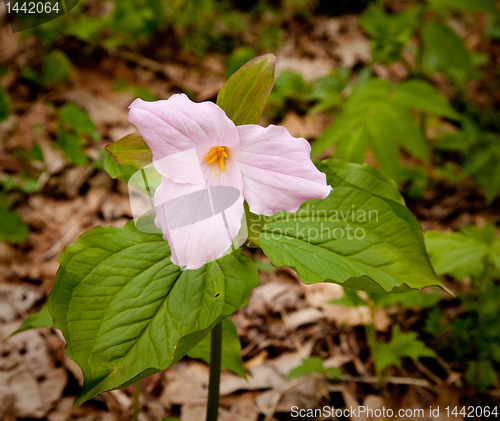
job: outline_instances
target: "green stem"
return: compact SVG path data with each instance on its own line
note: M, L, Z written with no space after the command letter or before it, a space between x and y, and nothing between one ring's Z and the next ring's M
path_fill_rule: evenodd
M208 401L206 417L206 421L217 421L218 414L219 400L220 373L221 369L222 339L222 322L219 322L213 329L211 333L210 364L208 395Z
M137 381L134 385L135 386L134 391L133 410L133 421L138 421L139 411L140 405L139 407L140 387L141 382Z

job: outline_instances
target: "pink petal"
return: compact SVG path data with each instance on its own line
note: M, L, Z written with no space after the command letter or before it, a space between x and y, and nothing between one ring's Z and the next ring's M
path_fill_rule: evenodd
M244 125L236 127L240 138L240 147L235 156L243 177L243 195L249 206L251 212L262 215L271 215L280 210L295 212L306 199L325 199L332 190L326 183L326 175L322 173L315 167L310 158L310 145L305 139L292 137L286 128L271 125L266 128L256 125Z
M172 252L172 262L177 265L189 269L196 269L202 266L210 259L216 259L224 255L229 249L241 226L242 217L244 213L242 196L239 189L225 186L221 188L217 186L212 186L207 189L205 183L195 185L179 184L163 177L160 185L156 191L154 199L156 212L155 225L162 230L164 239L168 241Z
M213 146L226 146L230 155L239 147L239 138L235 126L220 107L211 102L193 103L185 94L174 94L167 100L147 102L137 98L130 106L129 121L134 124L152 151L155 168L163 175L176 181L193 184L197 182L197 176L191 177L192 171L186 171L180 174L166 164L161 164L162 159L174 154L194 149L203 172L206 173L207 165L203 159Z

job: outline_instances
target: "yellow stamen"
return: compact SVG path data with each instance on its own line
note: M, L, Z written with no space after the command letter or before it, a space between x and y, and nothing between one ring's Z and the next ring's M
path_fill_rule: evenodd
M219 155L214 155L208 162L208 164L211 164L217 160L218 156Z
M211 149L204 159L207 163L209 165L213 163L218 160L219 166L222 171L224 171L224 158L228 158L228 154L226 148L223 146L218 146L211 148Z
M205 160L210 160L212 157L217 155L218 153L217 147L213 147L204 159Z

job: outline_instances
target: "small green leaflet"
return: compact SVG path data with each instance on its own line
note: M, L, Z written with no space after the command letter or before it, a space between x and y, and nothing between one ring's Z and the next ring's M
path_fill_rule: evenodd
M402 358L406 357L414 359L418 359L422 357L434 357L435 353L430 349L426 347L424 343L417 338L417 333L413 332L406 333L402 333L399 325L393 325L392 330L392 338L390 342L386 343L377 342L374 358L375 365L378 373L380 373L386 368L393 366L400 367L402 364Z
M326 174L328 183L334 190L325 200L307 200L295 214L280 212L267 219L258 243L273 265L290 267L297 271L299 277L304 283L333 282L349 288L377 292L402 292L432 286L444 288L435 274L427 256L421 228L417 220L405 206L394 182L370 166L346 163L335 160L316 162L318 169Z
M333 380L342 380L342 372L339 367L334 367L324 368L323 361L319 356L313 356L302 360L302 365L291 370L289 374L288 373L288 378L296 378L301 377L308 374L315 373L319 373Z
M246 380L246 375L241 355L241 345L237 331L231 317L226 317L222 323L222 346L221 369L228 369ZM187 357L201 359L210 365L210 348L211 332L204 338L198 344L187 353Z
M62 253L59 260L61 265L49 301L49 308L55 323L65 337L67 355L79 365L84 374L84 387L73 405L77 406L105 391L122 387L167 368L179 360L212 330L213 326L247 303L250 291L259 283L257 271L251 260L239 250L209 263L197 270L182 270L171 263L168 243L158 234L141 233L135 227L133 220L121 228L97 227L85 233Z

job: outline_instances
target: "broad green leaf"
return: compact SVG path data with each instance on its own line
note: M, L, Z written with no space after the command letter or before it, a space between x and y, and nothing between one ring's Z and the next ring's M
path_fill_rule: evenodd
M10 101L8 95L6 91L0 87L0 122L6 120L8 117L10 113Z
M72 129L79 135L87 135L96 140L99 136L97 132L96 128L93 122L85 111L81 109L72 103L66 103L61 109L59 115L60 122L67 125Z
M24 320L22 324L11 336L30 329L34 329L42 327L53 327L54 325L52 318L49 312L48 306L46 303L39 312L31 314Z
M149 147L146 143L141 135L137 132L135 132L126 136L115 142L106 146L106 149L111 155L116 162L122 165L134 168L138 170L152 163L152 153Z
M402 333L399 325L393 325L392 330L392 337L390 343L377 343L374 357L374 361L378 372L382 372L386 367L393 366L400 367L402 364L402 357L408 357L414 359L418 359L421 357L434 357L435 353L430 349L425 346L424 342L417 339L417 333L412 332L408 333Z
M228 117L233 121L235 125L252 124L258 124L268 96L274 83L274 72L277 58L272 54L266 54L250 61L235 73L230 78L219 92L217 99L217 103L225 112Z
M462 86L466 78L472 74L473 68L470 56L463 42L453 30L441 22L433 21L424 25L422 29L422 36L424 47L426 67L431 71L441 71L449 75L458 85Z
M231 317L226 317L222 323L222 346L221 369L227 369L246 379L246 375L241 355L241 345L237 331ZM210 333L187 353L187 357L201 359L210 365L210 349L211 333Z
M328 183L334 190L325 200L307 200L295 214L280 212L266 219L260 239L259 245L275 266L288 266L296 270L301 280L306 283L315 283L324 281L338 283L348 288L378 292L404 292L429 286L443 287L434 273L426 252L421 228L418 222L407 208L394 182L370 166L346 163L334 160L316 163L317 168L326 174Z
M444 97L439 92L437 89L427 82L417 79L413 79L396 85L394 93L396 102L404 107L418 110L450 118L456 120L460 118L458 114Z
M169 246L160 234L140 233L135 227L133 220L121 228L97 227L85 233L62 253L59 259L60 266L49 302L49 308L55 323L65 337L67 355L80 366L84 374L84 386L74 405L79 405L101 392L122 387L167 368L179 360L204 337L219 322L247 303L250 291L259 283L257 272L251 260L239 250L209 263L197 270L182 270L171 263Z
M128 182L131 176L137 172L136 170L130 167L122 165L117 162L107 153L104 158L104 169L111 177L115 179L117 178L125 182Z
M12 210L10 206L8 196L4 193L0 193L0 221L2 221L0 228L0 241L5 241L11 243L20 243L26 240L28 233L28 228L17 211Z

